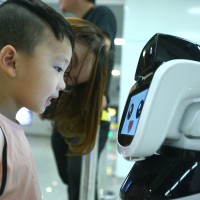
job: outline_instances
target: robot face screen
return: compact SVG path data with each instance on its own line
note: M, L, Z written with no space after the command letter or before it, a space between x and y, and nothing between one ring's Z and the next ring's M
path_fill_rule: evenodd
M131 92L128 97L122 117L120 124L119 132L118 137L119 143L124 146L125 146L129 145L133 138L135 134L140 117L145 100L147 95L148 89L148 87L147 86L143 86L141 87L136 89Z

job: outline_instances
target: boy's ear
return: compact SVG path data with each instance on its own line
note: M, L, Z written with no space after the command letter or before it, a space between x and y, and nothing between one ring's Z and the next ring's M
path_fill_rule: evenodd
M7 45L1 49L0 54L0 69L5 72L8 76L15 77L16 75L15 56L16 58L16 50L13 46L9 45Z

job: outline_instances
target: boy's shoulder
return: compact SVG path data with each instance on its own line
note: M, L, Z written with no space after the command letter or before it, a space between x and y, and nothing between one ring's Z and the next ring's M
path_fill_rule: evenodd
M2 154L5 141L4 142L5 138L4 134L1 128L0 129L0 164L2 159ZM0 168L1 170L1 165Z
M6 120L4 120L4 118L7 119L2 115L0 113L0 161L1 163L3 153L3 149L6 143L7 143L6 134L5 132L6 128L5 129L6 125Z

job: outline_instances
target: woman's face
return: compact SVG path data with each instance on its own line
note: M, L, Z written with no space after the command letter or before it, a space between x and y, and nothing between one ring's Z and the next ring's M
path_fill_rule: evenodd
M75 61L70 72L70 75L74 80L75 78L76 84L80 84L88 81L91 75L93 66L94 64L95 56L93 52L88 50L88 48L83 45L79 43L77 43L75 44L74 55Z

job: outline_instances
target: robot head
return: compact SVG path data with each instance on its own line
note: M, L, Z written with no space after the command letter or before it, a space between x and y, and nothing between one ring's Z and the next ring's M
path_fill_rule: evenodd
M179 148L187 149L200 150L200 77L200 46L196 44L174 36L161 34L155 34L149 41L142 50L139 60L135 75L136 82L131 89L123 113L118 133L118 151L127 159L141 159L152 155L157 152L162 145L167 145Z
M189 60L200 61L200 56L199 58L200 50L200 46L184 39L175 36L157 33L149 40L142 50L138 63L136 70L135 76L135 80L138 81L139 77L142 76L146 76L147 74L154 73L161 64L168 61L176 59L185 59Z

